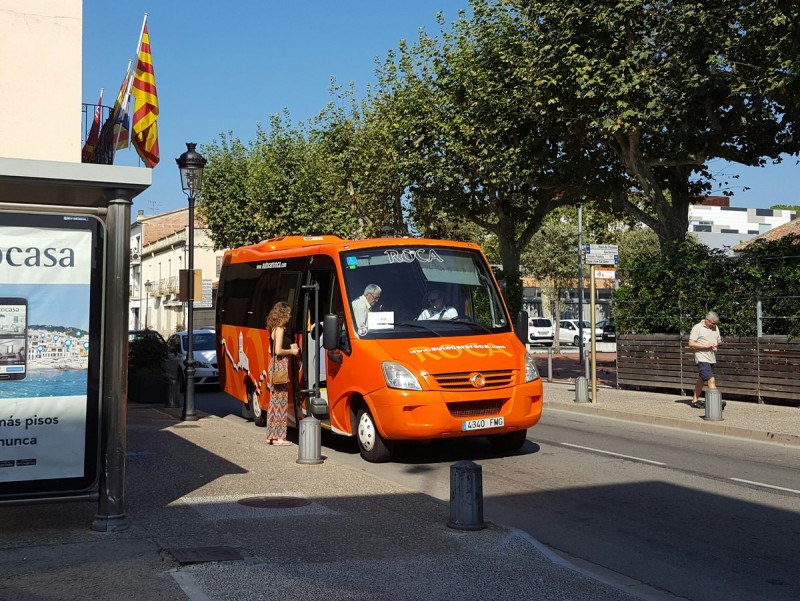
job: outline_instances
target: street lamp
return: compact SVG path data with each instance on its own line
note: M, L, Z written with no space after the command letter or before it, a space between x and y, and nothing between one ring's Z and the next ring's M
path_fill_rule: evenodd
M144 329L148 329L148 313L150 293L154 282L148 280L144 283L144 287L146 291L145 303L144 312L144 320L145 324Z
M206 164L206 159L195 150L197 143L186 143L187 149L180 157L176 159L180 172L182 190L188 197L188 283L187 306L188 310L187 355L185 362L185 388L184 405L181 417L182 421L197 421L194 401L196 364L193 353L193 326L194 280L194 215L195 195L200 189L202 184L203 170Z

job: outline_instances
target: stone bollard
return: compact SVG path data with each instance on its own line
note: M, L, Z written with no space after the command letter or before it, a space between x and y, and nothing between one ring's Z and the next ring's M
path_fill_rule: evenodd
M722 401L721 394L718 389L707 390L705 397L705 412L704 419L708 421L723 421L722 412L724 405L724 401Z
M480 530L486 527L483 518L482 467L469 460L463 460L450 466L451 491L450 512L450 519L446 526L454 529L463 530Z
M300 421L299 425L298 440L298 458L296 462L300 464L319 464L323 462L321 455L321 425L319 420L313 416L309 416Z
M588 379L583 376L578 376L575 380L575 403L589 403L590 401L589 394Z

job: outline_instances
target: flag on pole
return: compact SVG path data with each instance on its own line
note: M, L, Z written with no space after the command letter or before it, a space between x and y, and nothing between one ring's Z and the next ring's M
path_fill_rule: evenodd
M82 150L82 157L81 159L83 163L93 163L94 161L96 148L99 143L103 95L104 89L101 87L100 95L94 113L93 123L87 136L86 141Z
M113 164L115 151L128 146L129 131L128 104L127 99L131 76L131 63L130 63L113 108L110 114L101 129L94 162L102 164Z
M133 132L132 142L143 162L149 167L154 167L159 161L159 153L157 123L159 108L151 52L149 35L145 18L141 39L136 69L133 79L132 92L135 102L135 108L132 127Z

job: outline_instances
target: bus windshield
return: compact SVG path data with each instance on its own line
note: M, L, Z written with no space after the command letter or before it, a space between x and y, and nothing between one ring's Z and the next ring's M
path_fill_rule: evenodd
M435 246L416 247L410 243L408 247L393 246L343 251L340 256L347 299L356 332L359 337L379 338L461 336L510 331L510 324L499 293L485 260L478 251Z

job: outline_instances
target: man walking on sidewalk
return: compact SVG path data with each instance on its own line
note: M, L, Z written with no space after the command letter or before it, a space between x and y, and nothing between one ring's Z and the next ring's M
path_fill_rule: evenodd
M699 375L694 388L694 393L691 405L694 409L703 407L700 397L703 391L704 383L707 383L709 389L716 389L714 366L716 362L716 349L722 341L718 326L719 322L719 317L717 313L711 311L706 314L705 318L692 327L689 339L689 347L695 350L695 360L698 367Z

